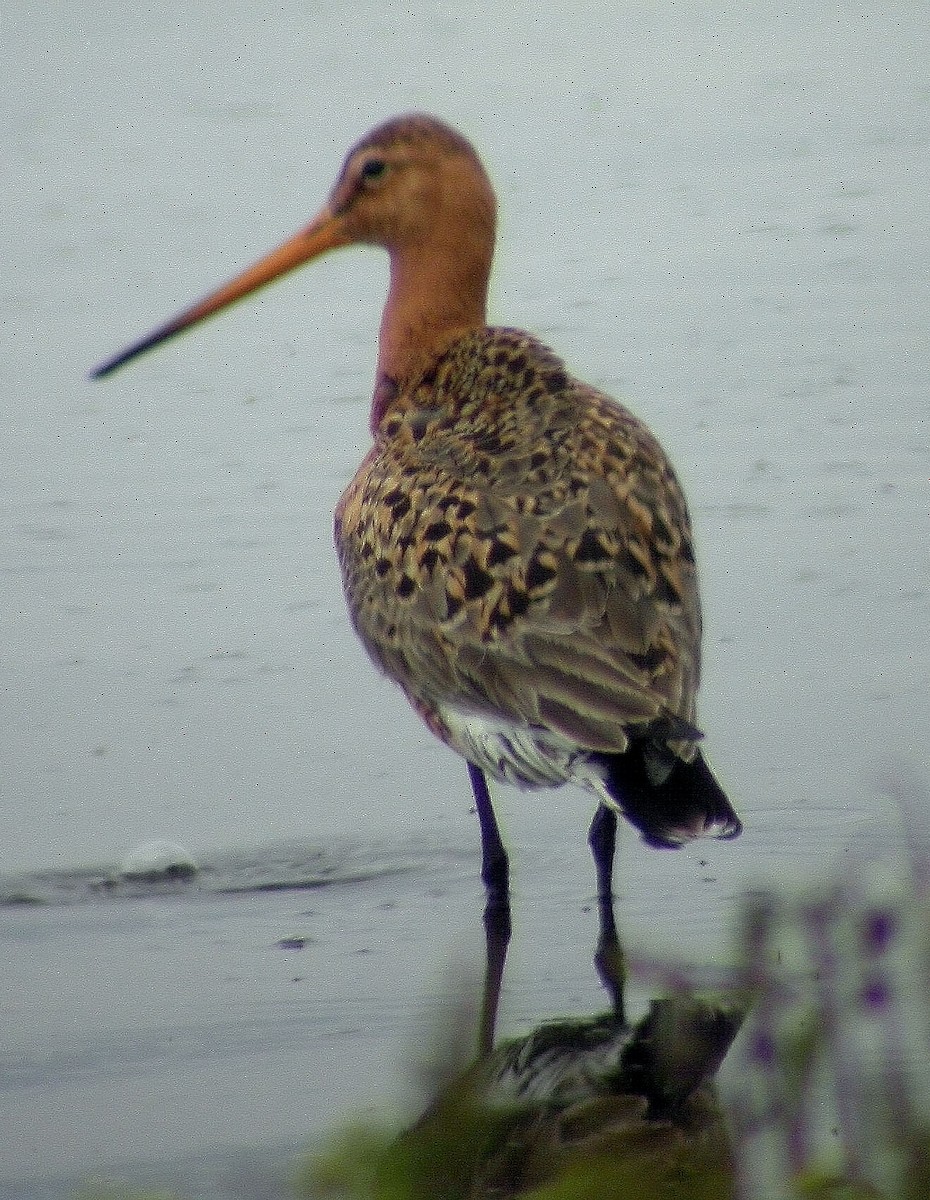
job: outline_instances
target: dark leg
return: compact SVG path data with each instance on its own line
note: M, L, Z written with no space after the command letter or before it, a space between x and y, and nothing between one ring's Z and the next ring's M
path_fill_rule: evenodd
M478 1053L481 1058L492 1050L503 974L511 931L511 919L509 897L509 865L493 809L485 776L480 769L469 763L468 768L481 831L482 857L481 877L486 891L484 922L486 934L486 969L478 1041Z
M481 875L490 901L495 898L502 898L506 902L509 890L509 867L507 855L503 845L485 777L483 771L469 762L468 769L481 831L482 859Z
M589 830L588 841L595 862L598 900L604 898L611 900L613 896L612 883L613 869L616 841L617 817L615 811L603 804L598 807Z
M614 917L612 884L617 824L616 812L602 804L597 810L590 827L588 839L592 852L596 870L599 923L599 939L594 961L599 976L610 997L615 1016L621 1021L625 1020L624 1002L625 964Z

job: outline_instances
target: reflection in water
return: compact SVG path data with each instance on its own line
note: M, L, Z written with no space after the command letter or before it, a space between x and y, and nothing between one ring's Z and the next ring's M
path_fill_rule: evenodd
M735 1195L735 1169L729 1133L713 1080L744 1018L747 1002L736 989L730 995L700 996L685 991L653 1000L646 1015L631 1025L626 1016L624 958L617 934L608 872L599 873L600 929L595 961L610 1001L607 1012L582 1019L547 1021L527 1035L493 1044L497 1005L510 930L508 891L488 887L486 970L476 1060L441 1083L423 1116L397 1140L373 1150L355 1130L340 1162L317 1160L305 1179L307 1196L334 1195L416 1200L494 1200L520 1196L567 1200L659 1200L728 1200ZM347 1185L346 1156L357 1184L359 1154L379 1163L361 1186Z
M487 946L485 984L478 1038L478 1056L487 1055L492 1049L502 979L511 932L508 859L501 840L484 774L469 763L469 772L476 800L482 843L482 878L486 892L484 919ZM596 869L599 939L594 961L600 978L610 997L612 1012L620 1025L626 1020L623 987L625 968L614 915L613 870L616 842L617 814L605 805L599 805L590 828L589 841Z
M798 892L757 892L743 905L741 958L727 995L698 995L679 986L684 973L654 964L636 964L676 983L671 995L653 1000L645 1017L632 1024L625 1018L623 958L608 898L603 895L597 962L611 1001L607 1014L543 1024L526 1036L491 1044L509 914L505 903L487 908L488 971L478 1060L442 1085L422 1118L399 1138L370 1149L374 1167L355 1191L336 1155L319 1161L305 1175L306 1195L368 1197L372 1200L659 1200L928 1200L930 1186L930 793L906 772L896 771L882 783L906 817L911 864L861 857L842 876ZM719 1101L714 1077L726 1057L727 1070ZM351 1160L358 1167L359 1135L353 1130ZM744 1019L746 1027L731 1055L730 1046Z
M695 994L698 971L632 959L637 981L659 980L662 992L639 1019L630 1017L624 1002L625 966L609 895L602 890L596 962L610 1000L606 1012L581 1019L549 1021L522 1037L496 1042L493 1030L511 922L506 892L490 898L485 916L488 944L483 1010L432 1050L433 1087L425 1113L403 1135L362 1124L345 1131L303 1169L298 1195L349 1200L659 1200L928 1200L930 1186L930 795L921 783L898 770L881 785L906 817L908 858L851 857L844 874L797 891L756 891L742 906L742 938L726 994ZM325 873L304 853L263 868L252 886L308 886ZM475 1018L480 1030L478 1056L472 1055ZM355 866L347 859L335 878L345 878ZM233 874L241 884L252 876L240 866ZM269 1186L253 1195L281 1195ZM226 871L220 891L233 881Z
M614 854L594 855L607 868L598 870L599 937L594 961L611 1002L608 1012L585 1019L546 1022L525 1036L494 1045L495 1018L510 927L508 893L489 888L485 919L487 954L477 1062L442 1090L426 1114L400 1143L415 1148L414 1158L427 1165L424 1195L481 1198L517 1196L555 1180L575 1179L564 1196L649 1196L695 1196L707 1184L716 1200L731 1196L734 1173L730 1144L722 1112L711 1082L744 1018L746 1004L734 998L702 998L686 993L653 1001L647 1016L630 1026L624 1000L625 966L614 917L610 866ZM435 1138L442 1147L453 1130L473 1127L477 1137L463 1142L478 1151L470 1163L455 1155L456 1172L434 1174L438 1164L450 1162L448 1150L435 1156L429 1148ZM614 834L613 821L605 832L593 827L592 841Z
M712 1081L743 1019L743 1005L727 999L683 995L654 1000L646 1016L631 1027L613 1012L601 1017L542 1024L527 1036L503 1043L473 1069L473 1095L492 1111L510 1116L503 1137L479 1165L467 1197L515 1196L561 1179L567 1196L713 1196L723 1200L733 1194L734 1168L728 1129Z

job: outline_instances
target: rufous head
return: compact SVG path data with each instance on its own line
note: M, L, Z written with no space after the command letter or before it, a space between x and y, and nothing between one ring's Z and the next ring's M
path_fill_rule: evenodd
M341 222L350 240L381 245L393 252L430 243L441 229L452 229L458 238L468 229L493 244L496 206L493 190L481 163L471 144L453 129L434 118L416 113L392 119L372 131L349 152L329 199L328 207L335 220Z

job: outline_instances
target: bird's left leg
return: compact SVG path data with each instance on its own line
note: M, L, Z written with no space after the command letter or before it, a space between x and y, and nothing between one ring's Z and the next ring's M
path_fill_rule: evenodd
M475 800L481 833L482 857L481 875L486 891L486 905L484 913L484 923L486 935L486 969L479 1032L479 1057L488 1054L492 1050L503 974L511 932L511 919L509 895L509 864L493 808L485 775L480 768L468 763L469 775Z
M624 1004L625 962L617 931L613 906L613 867L616 843L617 816L614 810L602 804L598 807L589 830L588 840L594 860L596 872L599 922L599 939L594 961L599 976L610 997L615 1016L621 1021L625 1019Z

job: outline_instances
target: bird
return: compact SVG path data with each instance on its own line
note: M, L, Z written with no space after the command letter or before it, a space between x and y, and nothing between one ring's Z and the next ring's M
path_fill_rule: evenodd
M612 397L574 377L557 353L527 331L487 323L488 290L496 237L496 199L491 180L470 140L431 114L411 113L391 118L366 134L348 153L325 203L311 222L233 279L90 372L97 379L304 263L354 243L380 246L389 258L389 285L380 325L370 422L372 445L335 509L334 536L351 623L376 668L396 683L430 730L466 760L482 834L482 876L489 896L502 903L510 870L488 788L488 779L531 790L578 784L598 801L589 834L601 898L611 895L617 816L626 818L650 846L676 848L700 836L736 838L742 824L701 750L695 703L700 674L701 610L691 523L681 484L658 440L639 417Z

